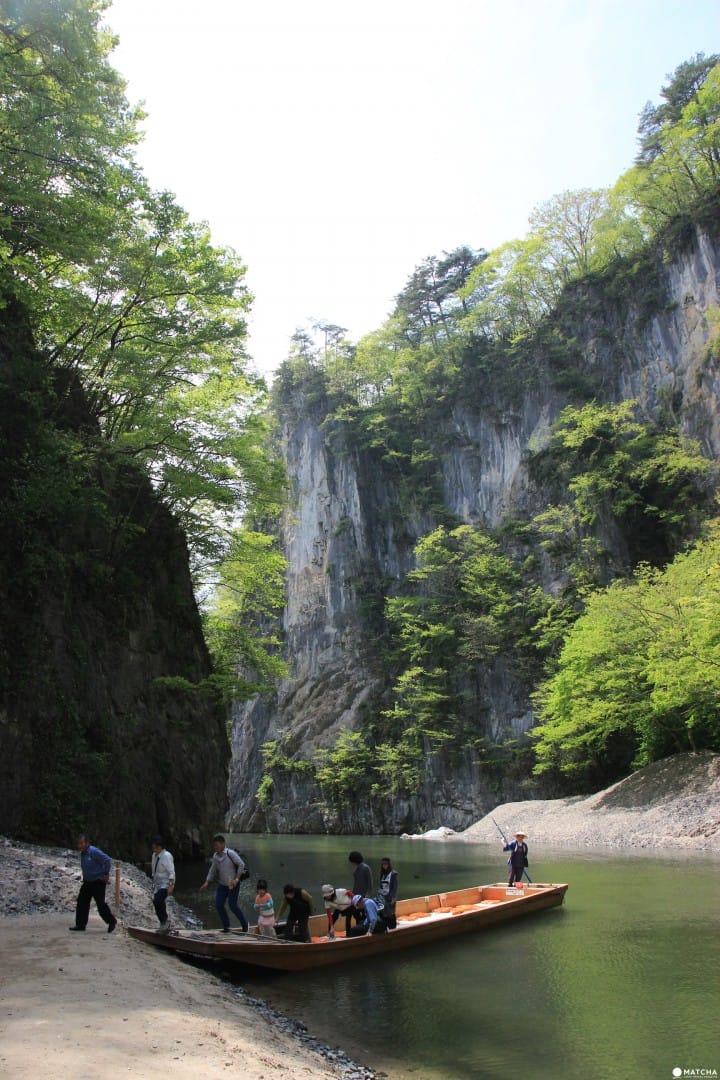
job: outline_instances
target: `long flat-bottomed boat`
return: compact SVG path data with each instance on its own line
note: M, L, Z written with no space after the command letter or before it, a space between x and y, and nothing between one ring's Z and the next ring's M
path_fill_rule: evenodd
M311 943L260 936L252 927L248 933L233 929L228 933L217 930L174 930L169 932L129 925L128 933L138 940L181 953L226 960L238 963L284 971L297 971L355 960L398 949L411 948L466 932L483 930L515 918L562 904L568 885L532 883L523 887L509 887L503 884L478 886L416 898L399 900L396 907L397 926L386 933L346 937L341 929L345 919L337 920L334 939L327 939L327 915L312 916L310 920Z

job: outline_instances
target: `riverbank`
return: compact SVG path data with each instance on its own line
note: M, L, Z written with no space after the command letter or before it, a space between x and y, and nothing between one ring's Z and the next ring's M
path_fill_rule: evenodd
M132 864L120 863L120 904L116 905L114 871L107 896L121 923L110 936L94 910L86 934L69 933L80 881L79 856L75 850L41 847L0 838L0 1074L12 1080L33 1080L38 1074L53 1080L109 1080L119 1074L142 1079L169 1071L182 1080L239 1068L245 1080L272 1080L277 1077L308 1080L367 1080L384 1075L350 1060L345 1054L312 1037L307 1028L196 966L130 939L122 926L133 923L155 924L148 876ZM536 854L537 845L600 848L642 847L651 850L698 850L720 855L720 754L702 753L660 761L592 797L503 804L460 834L442 828L423 835L425 839L497 844L498 836L493 817L507 833L523 828ZM170 901L171 918L176 925L195 925L194 913Z
M720 755L709 751L696 754L680 754L654 763L593 796L504 803L462 832L439 828L412 838L494 844L498 842L498 825L510 836L517 828L525 831L533 844L615 848L642 848L652 850L696 850L720 855Z
M155 922L148 877L131 864L120 863L120 905L116 905L114 873L107 894L111 908L121 921L111 935L93 908L86 933L70 934L80 877L78 852L17 843L0 837L0 917L0 1043L0 1075L11 1080L69 1080L113 1080L117 1075L144 1079L165 1074L188 1080L234 1071L247 1080L287 1078L306 1080L373 1080L379 1075L316 1039L301 1025L203 970L161 950L155 950L129 938L122 924ZM177 926L193 921L193 914L170 901L171 917Z

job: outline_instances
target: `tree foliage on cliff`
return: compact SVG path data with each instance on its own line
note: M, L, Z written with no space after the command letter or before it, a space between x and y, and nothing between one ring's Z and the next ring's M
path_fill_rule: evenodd
M636 401L615 403L590 403L580 408L568 407L560 415L547 449L536 455L532 468L536 474L550 473L564 482L570 499L563 507L551 507L534 520L546 548L563 548L572 555L574 545L591 537L599 518L613 522L622 532L629 551L630 568L641 560L658 564L666 562L688 539L696 535L703 520L713 512L718 467L703 455L698 444L679 435L677 431L640 421ZM596 542L593 559L598 566L603 554ZM625 573L629 566L615 566L615 572ZM587 585L598 579L586 578Z
M669 754L686 750L720 749L720 522L715 521L702 541L661 570L641 565L632 581L618 581L589 597L585 610L566 637L555 674L540 686L536 697L542 723L534 729L539 773L569 778L572 789L591 788Z

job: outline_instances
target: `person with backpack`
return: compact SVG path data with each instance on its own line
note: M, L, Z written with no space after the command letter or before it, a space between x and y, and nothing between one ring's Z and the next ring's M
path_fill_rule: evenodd
M221 922L223 932L229 932L230 928L229 918L225 906L227 904L240 923L244 932L248 931L248 921L238 904L240 882L249 875L239 854L226 846L224 836L217 834L213 838L213 847L214 851L206 881L199 887L202 892L213 882L217 882L215 901L215 907Z
M392 866L390 858L382 857L380 867L380 878L379 893L383 898L388 909L384 916L389 928L393 929L397 925L395 909L398 891L398 873Z
M517 882L521 881L526 867L528 866L528 846L526 842L527 836L523 831L516 832L514 840L504 842L502 850L511 852L508 859L508 886L512 887Z
M353 896L353 907L360 913L361 919L356 925L347 931L346 937L351 937L385 933L388 929L387 923L381 912L385 905L381 895L374 899L357 894Z

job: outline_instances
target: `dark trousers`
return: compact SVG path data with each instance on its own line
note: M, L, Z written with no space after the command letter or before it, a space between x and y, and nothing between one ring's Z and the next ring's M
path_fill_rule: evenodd
M347 937L362 936L368 934L369 924L367 920L363 920L353 928L347 932ZM388 925L381 916L376 922L375 926L372 932L373 935L387 933Z
M231 911L237 918L246 933L248 929L248 921L242 911L238 906L239 884L231 889L226 885L218 884L216 889L215 902L215 907L223 927L228 930L230 924L225 905L227 903Z
M168 919L168 915L166 906L166 902L168 894L167 888L163 888L156 891L153 896L153 904L158 918L161 924L165 924Z
M87 926L91 901L95 901L99 915L106 924L111 925L116 921L105 899L106 882L101 880L95 881L83 881L77 899L75 921L76 926L83 929Z
M508 885L513 886L516 881L521 881L523 876L524 868L522 867L515 867L510 864L508 876Z
M345 919L345 923L346 935L349 934L353 920L358 924L365 920L365 915L358 908L351 906L344 911Z
M290 940L304 942L311 942L311 936L309 930L309 921L307 916L294 918L288 916L283 936Z

